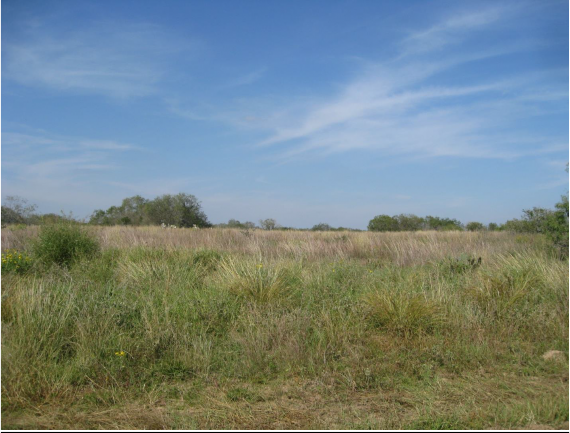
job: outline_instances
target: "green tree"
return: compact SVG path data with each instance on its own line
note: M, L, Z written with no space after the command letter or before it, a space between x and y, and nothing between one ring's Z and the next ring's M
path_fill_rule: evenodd
M453 219L436 217L430 216L425 217L426 224L426 228L432 230L439 230L437 231L446 230L462 230L462 226L459 220Z
M368 231L398 231L399 227L398 226L398 222L395 218L388 215L379 215L370 220L368 227Z
M273 230L279 227L275 219L269 218L268 219L262 220L259 221L260 227L265 230Z
M16 211L9 207L5 206L1 206L1 217L2 225L9 224L20 224L26 222L22 215L18 214Z
M139 225L144 224L145 220L145 209L148 203L148 200L139 195L123 199L122 203L119 209L121 224L128 220L128 224Z
M101 209L98 209L93 212L90 218L89 223L89 224L104 225L110 225L111 223L105 211Z
M324 223L320 223L315 225L310 229L313 231L328 231L332 230L332 227L328 224Z
M465 228L469 231L481 231L485 229L484 225L482 223L478 222L470 222L466 224Z
M18 196L6 196L5 203L1 208L2 211L1 216L3 224L14 223L28 223L29 219L33 216L37 208L36 204L29 204L27 200Z
M526 231L537 233L544 233L547 229L546 225L551 216L553 212L552 210L543 208L534 207L528 210L523 210L523 219L526 223Z
M183 193L175 195L166 194L156 198L145 205L146 214L150 222L157 225L163 224L174 225L178 227L193 227L193 225L200 227L209 227L211 226L196 197L192 195Z
M489 223L487 229L490 231L495 231L499 230L499 228L498 224L494 223Z
M414 231L421 230L425 223L425 219L412 214L401 214L393 217L393 218L397 220L398 224L398 229L401 231Z

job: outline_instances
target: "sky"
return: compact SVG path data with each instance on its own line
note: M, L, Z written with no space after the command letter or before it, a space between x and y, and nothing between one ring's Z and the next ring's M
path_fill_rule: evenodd
M183 1L134 0L103 1L3 0L1 6L1 198L16 195L38 205L39 212L72 212L76 218L88 218L93 211L120 204L123 198L139 195L148 198L181 192L196 195L211 222L275 220L285 227L311 227L318 223L363 229L375 215L409 213L499 224L534 206L552 208L568 190L569 128L569 6L567 1L337 1Z

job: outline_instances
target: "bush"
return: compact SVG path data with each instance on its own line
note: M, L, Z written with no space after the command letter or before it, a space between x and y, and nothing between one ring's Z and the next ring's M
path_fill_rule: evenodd
M35 256L42 262L46 264L55 264L67 267L77 260L83 258L92 256L99 251L99 243L83 228L79 224L72 221L66 221L61 223L42 226L37 239L33 244L32 249Z
M569 202L567 196L563 196L561 201L555 205L556 210L551 213L544 224L544 228L548 238L552 241L562 257L568 257L569 251Z

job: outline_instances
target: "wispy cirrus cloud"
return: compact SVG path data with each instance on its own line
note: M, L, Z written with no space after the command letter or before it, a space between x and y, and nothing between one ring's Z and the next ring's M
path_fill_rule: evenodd
M108 140L98 140L50 134L43 131L21 132L8 131L2 132L3 158L3 167L7 176L27 181L32 178L44 178L52 176L63 178L72 176L86 170L106 170L118 168L115 156L117 152L134 151L141 151L142 149L131 144Z
M222 89L226 89L249 85L254 83L261 79L265 74L268 68L260 68L255 70L244 75L238 76L234 78L229 80L227 83L222 86Z
M492 79L474 77L452 85L438 77L475 69L479 63L502 56L518 54L538 48L536 43L505 42L490 48L469 49L466 54L451 42L467 39L473 31L504 24L512 9L500 6L448 17L427 30L412 33L402 41L400 56L381 62L371 62L344 84L338 85L334 96L309 97L302 101L285 98L272 107L269 102L260 109L240 110L240 118L234 117L234 124L248 124L239 119L260 118L262 122L250 122L249 127L271 132L267 137L256 144L258 149L273 149L273 157L282 160L358 150L376 151L385 154L407 154L415 157L451 156L475 158L511 158L559 151L567 148L567 134L554 131L550 133L538 132L525 125L548 115L567 112L568 89L560 86L560 78L551 82L548 77L567 74L567 70L495 75ZM436 58L424 57L426 53L437 48L441 53Z
M179 55L196 49L200 45L194 41L184 41L174 38L157 25L142 23L136 24L130 23L124 24L99 22L81 30L76 30L71 33L60 33L52 27L48 27L38 23L28 27L25 36L13 41L5 37L2 45L3 55L3 79L14 81L24 85L84 94L98 94L120 99L145 96L157 93L159 84L167 75L168 69Z
M35 203L44 204L48 209L58 202L63 210L78 209L90 209L104 204L112 197L120 198L119 191L100 191L103 180L118 176L125 168L124 157L131 157L135 152L140 154L146 150L132 144L111 140L59 135L42 130L28 128L21 126L2 133L2 183L5 191L9 191L13 195L21 195ZM50 209L56 213L59 209Z
M513 11L513 6L498 5L481 9L458 13L443 20L426 29L413 32L401 41L401 56L405 56L421 54L440 50L451 44L459 44L468 35L485 28L501 19L505 14Z

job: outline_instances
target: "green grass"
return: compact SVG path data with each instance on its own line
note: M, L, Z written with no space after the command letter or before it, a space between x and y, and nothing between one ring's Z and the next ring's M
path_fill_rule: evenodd
M475 234L436 234L432 242L448 244L449 258L430 258L425 253L430 245L420 233L386 253L371 249L362 235L336 239L316 232L303 241L304 255L294 232L275 239L274 251L264 255L254 248L263 238L247 237L253 253L218 248L224 233L234 237L234 231L212 231L212 244L192 249L155 246L105 246L97 254L80 255L63 267L33 267L25 273L2 271L2 428L401 428L411 429L508 428L542 425L558 428L568 421L568 362L542 359L547 350L560 350L568 356L568 262L551 255L541 241L533 238L526 243L504 236L502 251L468 251ZM372 242L390 241L390 235L367 234ZM313 248L327 244L330 251L322 257L314 253ZM350 248L352 255L340 254L337 248ZM481 254L481 265L468 262Z

